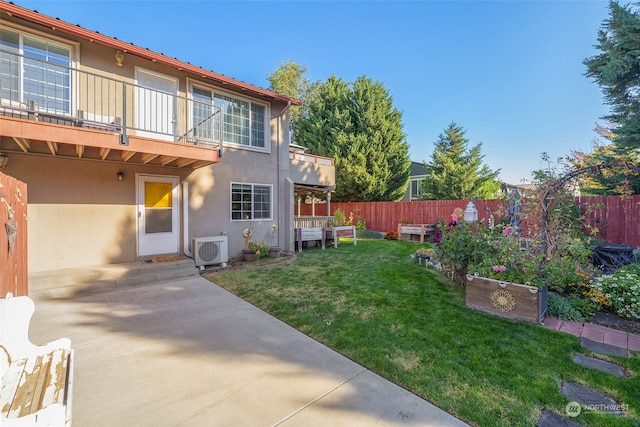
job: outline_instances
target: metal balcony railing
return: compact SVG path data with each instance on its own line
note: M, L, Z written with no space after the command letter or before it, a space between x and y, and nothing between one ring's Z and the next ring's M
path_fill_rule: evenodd
M95 73L64 66L7 51L0 50L0 115L17 117L65 125L82 127L115 132L121 134L121 144L128 144L128 135L146 136L171 142L222 149L222 110L213 104L108 77Z

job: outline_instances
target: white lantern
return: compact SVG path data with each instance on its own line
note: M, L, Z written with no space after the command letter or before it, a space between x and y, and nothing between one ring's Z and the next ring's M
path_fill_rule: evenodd
M475 205L472 201L469 201L469 202L464 211L464 221L468 223L474 223L477 221L478 217L478 212Z

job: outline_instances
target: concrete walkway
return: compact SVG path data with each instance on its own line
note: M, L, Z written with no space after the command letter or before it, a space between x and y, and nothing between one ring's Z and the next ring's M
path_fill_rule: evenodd
M36 312L31 322L30 339L38 345L63 336L71 338L75 353L73 420L74 426L289 426L466 426L461 421L424 400L384 379L202 278L194 277L147 286L113 290L61 299L36 299Z
M545 327L568 333L578 337L587 339L597 343L628 350L629 351L640 351L640 335L629 333L611 328L589 323L566 321L553 317L547 317L544 321Z

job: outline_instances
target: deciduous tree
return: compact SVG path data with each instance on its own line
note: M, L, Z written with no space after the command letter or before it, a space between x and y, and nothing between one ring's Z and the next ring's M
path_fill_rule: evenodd
M303 106L290 106L290 123L293 133L293 138L295 141L295 135L297 131L297 124L301 117L306 114L306 108L313 98L313 95L318 86L318 82L312 82L304 76L308 68L291 60L289 62L283 63L273 73L269 75L267 79L270 83L269 89L277 93L302 101Z

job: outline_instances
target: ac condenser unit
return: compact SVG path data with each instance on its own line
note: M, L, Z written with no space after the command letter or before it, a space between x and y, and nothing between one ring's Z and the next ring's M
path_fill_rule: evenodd
M192 248L196 267L208 265L224 263L228 262L228 247L227 236L213 236L215 237L193 238L192 243Z

